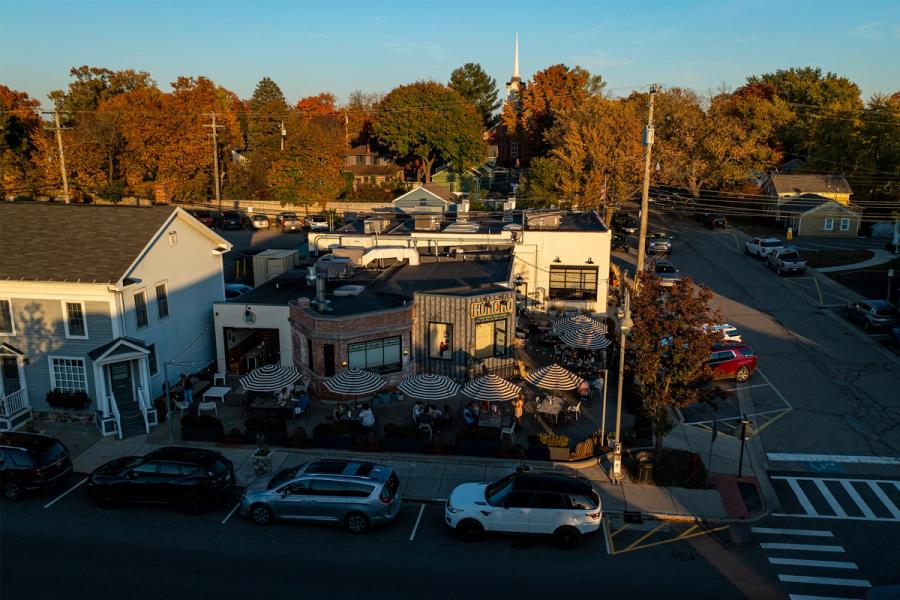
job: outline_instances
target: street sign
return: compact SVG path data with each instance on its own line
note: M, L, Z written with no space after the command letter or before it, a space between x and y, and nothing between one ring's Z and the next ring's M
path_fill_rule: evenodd
M741 439L745 441L750 439L753 433L752 424L751 420L745 419L741 421Z
M621 462L622 458L622 444L617 442L614 447L613 464L613 471L612 475L613 479L617 481L622 478L622 471L621 473L622 466Z

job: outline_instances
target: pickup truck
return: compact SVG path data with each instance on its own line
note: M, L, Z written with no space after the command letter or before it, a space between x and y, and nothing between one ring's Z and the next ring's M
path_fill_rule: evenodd
M805 259L801 257L795 248L788 247L770 252L766 255L767 265L774 270L779 275L794 272L801 273L805 272L807 264Z
M659 232L651 232L646 237L646 246L645 253L649 255L668 254L672 253L672 245L670 239L665 233Z

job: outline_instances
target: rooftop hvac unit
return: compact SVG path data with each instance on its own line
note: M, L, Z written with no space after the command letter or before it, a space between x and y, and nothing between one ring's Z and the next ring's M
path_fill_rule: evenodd
M257 287L296 266L298 262L298 254L297 250L289 250L269 249L261 252L253 257L253 269L254 287Z
M528 229L560 229L561 214L554 212L550 213L542 213L526 215Z
M317 275L325 277L329 279L347 277L353 274L353 269L350 258L336 256L330 254L322 257L317 261L315 267Z
M435 215L420 214L415 216L415 231L439 231L441 222L440 217L441 216Z
M364 221L364 234L381 234L386 228L388 221L382 218L369 218Z

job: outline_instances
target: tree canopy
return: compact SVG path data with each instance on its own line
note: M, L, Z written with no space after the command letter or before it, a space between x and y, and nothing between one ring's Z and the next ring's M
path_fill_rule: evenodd
M498 99L498 91L495 79L489 76L478 63L467 63L451 72L448 86L457 92L467 102L474 106L481 118L485 130L489 129L500 119L495 113L502 103Z
M442 161L460 170L475 165L486 157L486 150L482 137L482 123L474 107L464 101L457 92L436 82L424 81L395 88L381 101L375 111L372 122L373 137L400 162L408 164L418 161L420 173L426 183L431 181L431 174L436 161Z
M282 138L282 122L287 112L288 106L283 93L279 86L270 77L264 77L258 83L248 103L248 137L247 142L250 149L263 155L268 156L280 150Z

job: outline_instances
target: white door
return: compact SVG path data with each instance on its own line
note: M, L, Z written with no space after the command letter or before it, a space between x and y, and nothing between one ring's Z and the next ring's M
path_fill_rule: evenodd
M529 526L529 532L537 534L551 534L561 525L566 524L567 511L563 495L556 493L535 493L532 499Z
M513 533L529 533L529 523L531 492L514 491L507 496L501 506L494 506L490 507L486 529L493 531Z

